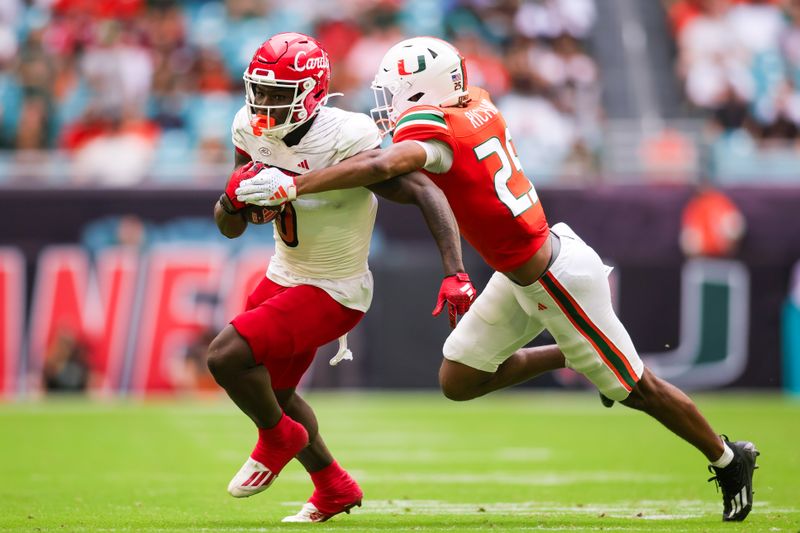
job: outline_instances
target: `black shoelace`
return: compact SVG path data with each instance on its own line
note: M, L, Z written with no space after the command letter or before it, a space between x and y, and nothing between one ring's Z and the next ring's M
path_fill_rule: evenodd
M716 474L707 480L709 482L714 481L718 491L721 489L724 496L727 498L735 494L740 490L739 483L739 476L741 468L741 463L735 456L731 463L727 467L720 469L716 469L710 465L708 466L709 472Z

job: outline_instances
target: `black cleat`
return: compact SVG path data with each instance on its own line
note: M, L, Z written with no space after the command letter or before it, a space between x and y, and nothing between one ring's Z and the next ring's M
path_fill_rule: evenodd
M611 399L606 396L602 393L599 393L601 402L604 407L609 408L613 407L613 406L615 402Z
M716 474L707 481L715 481L723 496L723 521L743 521L748 515L752 508L753 500L753 488L752 483L754 470L758 468L756 464L756 457L760 454L752 442L745 441L729 442L727 436L723 436L724 440L734 453L734 457L731 463L725 468L719 468L709 465L709 471Z

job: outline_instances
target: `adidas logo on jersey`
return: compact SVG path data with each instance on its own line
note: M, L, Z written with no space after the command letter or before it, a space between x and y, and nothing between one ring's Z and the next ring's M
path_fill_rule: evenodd
M538 303L538 310L540 311L548 309L547 306L541 303Z
M307 161L308 160L304 160L297 165L297 166L306 170L309 170L309 165Z

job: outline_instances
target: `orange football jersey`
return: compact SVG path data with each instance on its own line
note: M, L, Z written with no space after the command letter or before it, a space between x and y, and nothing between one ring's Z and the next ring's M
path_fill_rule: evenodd
M492 268L500 272L508 272L521 266L542 246L549 234L549 228L535 189L524 173L503 117L492 103L487 92L479 88L469 87L470 102L462 107L415 106L399 117L393 135L393 142L439 140L449 145L453 152L453 164L448 172L440 174L425 172L445 194L456 217L462 234Z

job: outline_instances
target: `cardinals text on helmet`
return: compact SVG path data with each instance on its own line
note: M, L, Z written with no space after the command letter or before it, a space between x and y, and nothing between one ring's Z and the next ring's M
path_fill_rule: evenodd
M329 68L329 62L326 54L318 57L307 58L304 63L301 64L301 58L305 58L306 54L306 50L301 50L296 54L294 62L294 67L296 71L301 72L312 69Z

